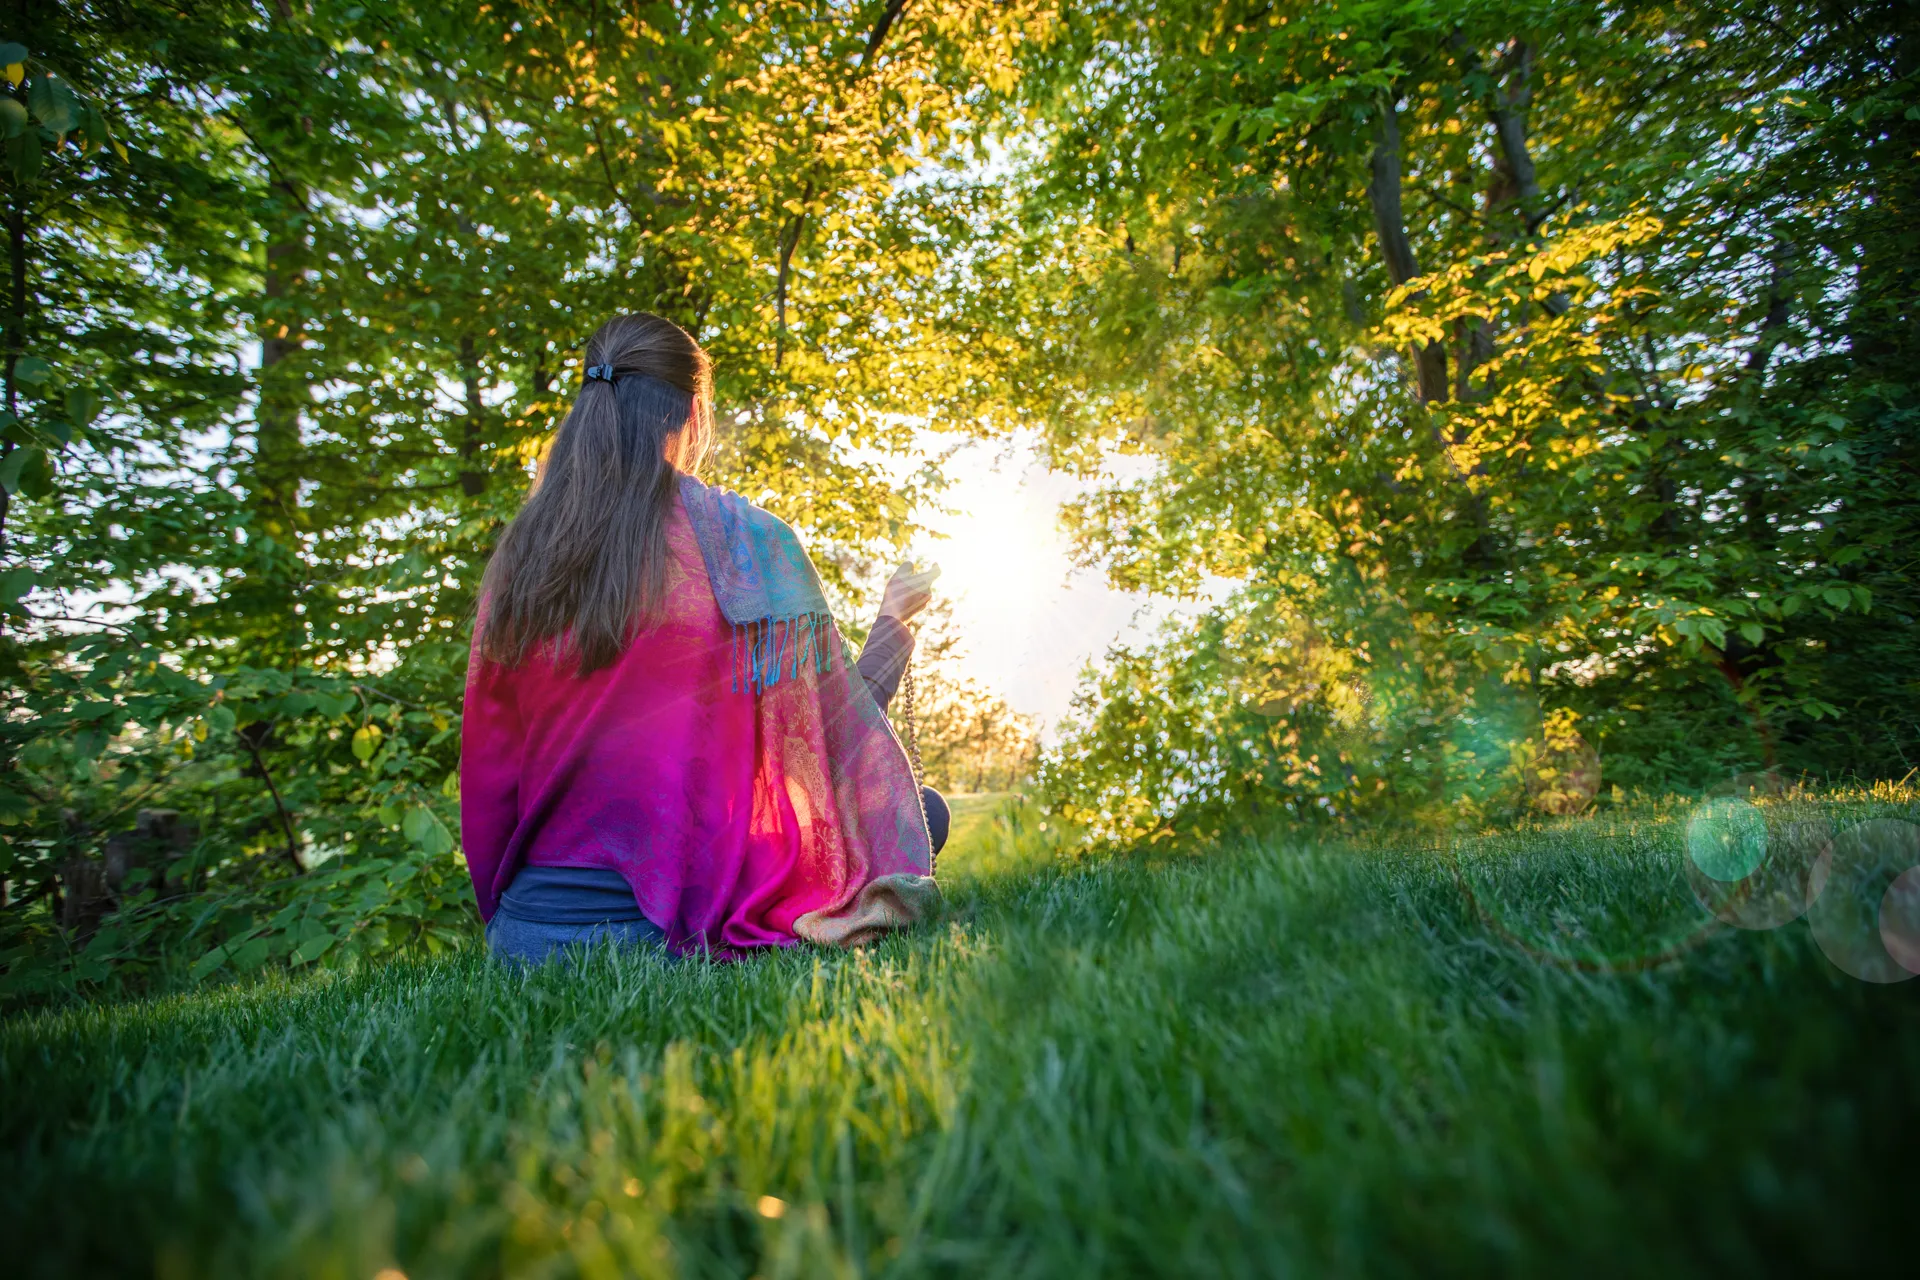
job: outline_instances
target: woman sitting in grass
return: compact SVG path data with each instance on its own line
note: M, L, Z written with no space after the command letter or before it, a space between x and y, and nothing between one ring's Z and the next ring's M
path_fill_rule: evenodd
M537 961L570 942L664 943L673 950L724 954L803 941L850 946L921 919L939 900L929 869L947 820L936 794L925 805L884 711L912 650L906 622L928 603L931 574L896 571L857 669L850 669L815 570L791 528L770 514L694 478L712 437L711 374L707 354L675 323L642 313L610 320L589 340L587 377L542 466L531 497L503 534L485 577L466 690L461 775L462 840L491 947L499 954Z

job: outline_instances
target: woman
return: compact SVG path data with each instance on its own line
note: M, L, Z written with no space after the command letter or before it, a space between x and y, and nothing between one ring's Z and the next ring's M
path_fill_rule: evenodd
M502 955L537 961L567 942L663 942L675 951L726 954L803 940L848 946L917 921L937 906L929 825L910 769L883 711L912 648L905 623L928 602L931 574L895 573L859 669L851 671L811 563L789 526L694 477L712 434L710 361L691 337L671 321L643 313L612 319L589 340L586 381L550 448L529 501L504 532L484 578L466 692L461 779L463 843L491 946Z

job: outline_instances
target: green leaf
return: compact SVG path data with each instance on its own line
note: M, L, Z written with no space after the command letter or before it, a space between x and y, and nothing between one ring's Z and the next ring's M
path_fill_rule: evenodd
M41 75L36 77L29 90L28 105L35 119L58 136L72 131L80 123L81 111L79 103L70 86L62 79L49 75Z
M403 819L402 830L408 840L417 844L424 843L435 819L430 810L422 806L416 806L407 810Z
M12 97L0 95L0 137L11 139L18 136L29 127L30 123L28 114L24 106Z
M0 789L0 825L13 825L31 813L33 806L31 800L27 797L5 789ZM7 850L4 854L0 854L0 874L11 869L12 863L11 850Z
M5 141L8 165L18 183L25 184L35 181L41 169L43 147L39 130L29 126Z
M1830 587L1822 590L1822 597L1827 604L1837 610L1845 610L1851 602L1852 598L1851 594L1847 589L1840 587Z
M224 735L232 733L236 725L236 715L231 708L223 704L217 704L211 708L206 717L211 731Z
M329 719L337 718L345 714L352 708L354 701L350 695L330 695L315 692L313 696L315 706L322 716Z
M1747 622L1742 624L1739 629L1741 635L1749 644L1757 646L1762 643L1765 634L1764 627L1756 622Z
M307 937L295 950L290 957L292 963L297 964L309 963L323 954L333 946L337 940L336 936L329 931Z
M34 586L36 575L29 566L20 565L11 568L0 574L0 606L10 606L16 604Z
M256 968L268 959L273 949L273 940L269 937L258 937L247 942L232 954L232 962L236 968L244 972Z
M17 381L37 385L45 383L51 375L51 368L44 359L27 355L16 363L14 375Z
M98 417L104 405L102 398L90 388L76 387L68 392L65 398L64 406L67 418L77 427L86 428Z
M197 982L204 980L223 965L228 958L228 950L225 944L215 946L194 962L189 971L190 979Z
M10 494L19 494L23 488L23 477L35 461L44 456L44 449L17 447L7 453L0 463L0 487Z
M25 45L13 41L0 42L0 66L10 66L23 63L29 58L30 52Z
M47 450L40 448L18 451L28 455L20 469L19 482L19 492L30 499L41 499L52 491L55 474Z

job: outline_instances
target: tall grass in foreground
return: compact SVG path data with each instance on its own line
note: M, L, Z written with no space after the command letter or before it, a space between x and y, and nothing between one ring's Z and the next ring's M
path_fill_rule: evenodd
M1052 861L1030 809L971 822L944 865L957 910L943 925L849 956L796 951L727 967L605 955L520 977L476 955L13 1020L0 1033L6 1104L0 1124L0 1215L13 1273L367 1277L394 1266L411 1276L1284 1274L1863 1272L1912 1253L1913 1136L1920 1128L1920 1022L1915 986L1873 987L1835 972L1798 923L1772 932L1701 931L1680 866L1683 811L1542 827L1452 852L1260 842L1199 857ZM1579 957L1633 956L1687 937L1673 962L1627 973L1581 971ZM1840 818L1920 813L1911 791L1832 801Z

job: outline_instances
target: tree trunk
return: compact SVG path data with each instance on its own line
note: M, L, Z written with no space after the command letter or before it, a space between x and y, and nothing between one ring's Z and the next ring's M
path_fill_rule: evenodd
M1487 97L1488 117L1494 128L1499 155L1498 178L1489 202L1493 210L1510 203L1519 209L1522 239L1533 237L1550 212L1542 200L1537 174L1527 141L1526 114L1531 102L1531 83L1535 54L1530 41L1515 41L1508 59L1509 68ZM1464 70L1471 72L1483 67L1477 52L1457 32L1451 43ZM1570 299L1558 290L1543 300L1543 308L1555 319L1570 310Z
M268 247L260 331L262 340L259 404L256 413L253 504L265 532L289 544L297 527L296 511L299 503L300 407L303 384L291 372L280 368L296 354L302 342L297 320L277 305L288 300L302 272L296 263L301 251L298 234L285 227ZM276 192L302 210L306 202L294 184L284 180L273 183Z
M477 497L486 491L488 476L475 464L481 450L484 422L484 407L481 401L481 381L479 364L472 335L463 334L460 340L460 355L463 377L465 416L464 429L460 450L462 465L458 477L463 493L468 497Z
M1402 200L1402 147L1397 108L1392 94L1382 95L1375 118L1375 143L1370 159L1368 194L1378 241L1393 284L1400 287L1417 278L1421 273L1405 227ZM1415 344L1412 352L1419 398L1424 403L1444 402L1448 397L1446 357L1441 343Z
M1484 379L1477 387L1474 382L1474 373L1497 354L1491 321L1480 316L1467 316L1455 320L1453 338L1454 360L1454 399L1463 402L1473 402L1486 399L1495 389L1491 381ZM1473 204L1477 177L1471 165L1463 166L1455 181L1459 202L1465 208ZM1496 248L1499 235L1495 232Z
M7 211L7 231L10 284L5 325L5 408L8 414L18 416L18 404L16 377L18 363L25 355L28 300L25 194L16 183L10 190ZM10 513L10 493L0 487L0 557L6 552L6 523ZM0 462L18 447L11 439L0 443Z
M1370 157L1369 201L1380 246L1392 282L1398 287L1418 278L1421 272L1405 227L1402 199L1402 142L1397 109L1392 94L1382 95L1375 119L1375 144ZM1476 534L1464 553L1465 564L1488 569L1494 560L1485 495L1474 492L1470 476L1484 473L1483 467L1460 468L1453 451L1461 442L1447 435L1437 417L1430 428L1447 466L1465 490L1465 513ZM1443 403L1450 398L1445 342L1438 341L1424 345L1414 344L1412 351L1418 398L1424 406ZM1491 348L1491 336L1473 335L1472 342Z
M1514 87L1496 86L1489 100L1489 111L1503 157L1523 216L1528 220L1530 233L1537 225L1536 219L1542 216L1537 173L1527 145L1525 114L1531 102L1531 81L1534 53L1530 42L1520 41L1514 45L1510 75Z
M303 273L299 264L307 203L304 189L279 167L273 154L266 154L272 204L286 201L286 210L268 208L276 223L267 247L259 332L262 342L252 483L251 504L265 534L291 546L298 527L303 382L283 367L303 344L298 321L277 304L287 301ZM295 16L290 0L275 0L274 7L281 24L291 27Z
M1791 241L1781 240L1776 242L1771 256L1766 310L1760 332L1746 362L1746 370L1756 382L1763 377L1775 351L1787 338L1790 315L1790 291L1796 247ZM1743 521L1749 541L1766 556L1774 550L1774 539L1769 516L1769 493L1762 470L1754 466L1743 477L1741 498Z

